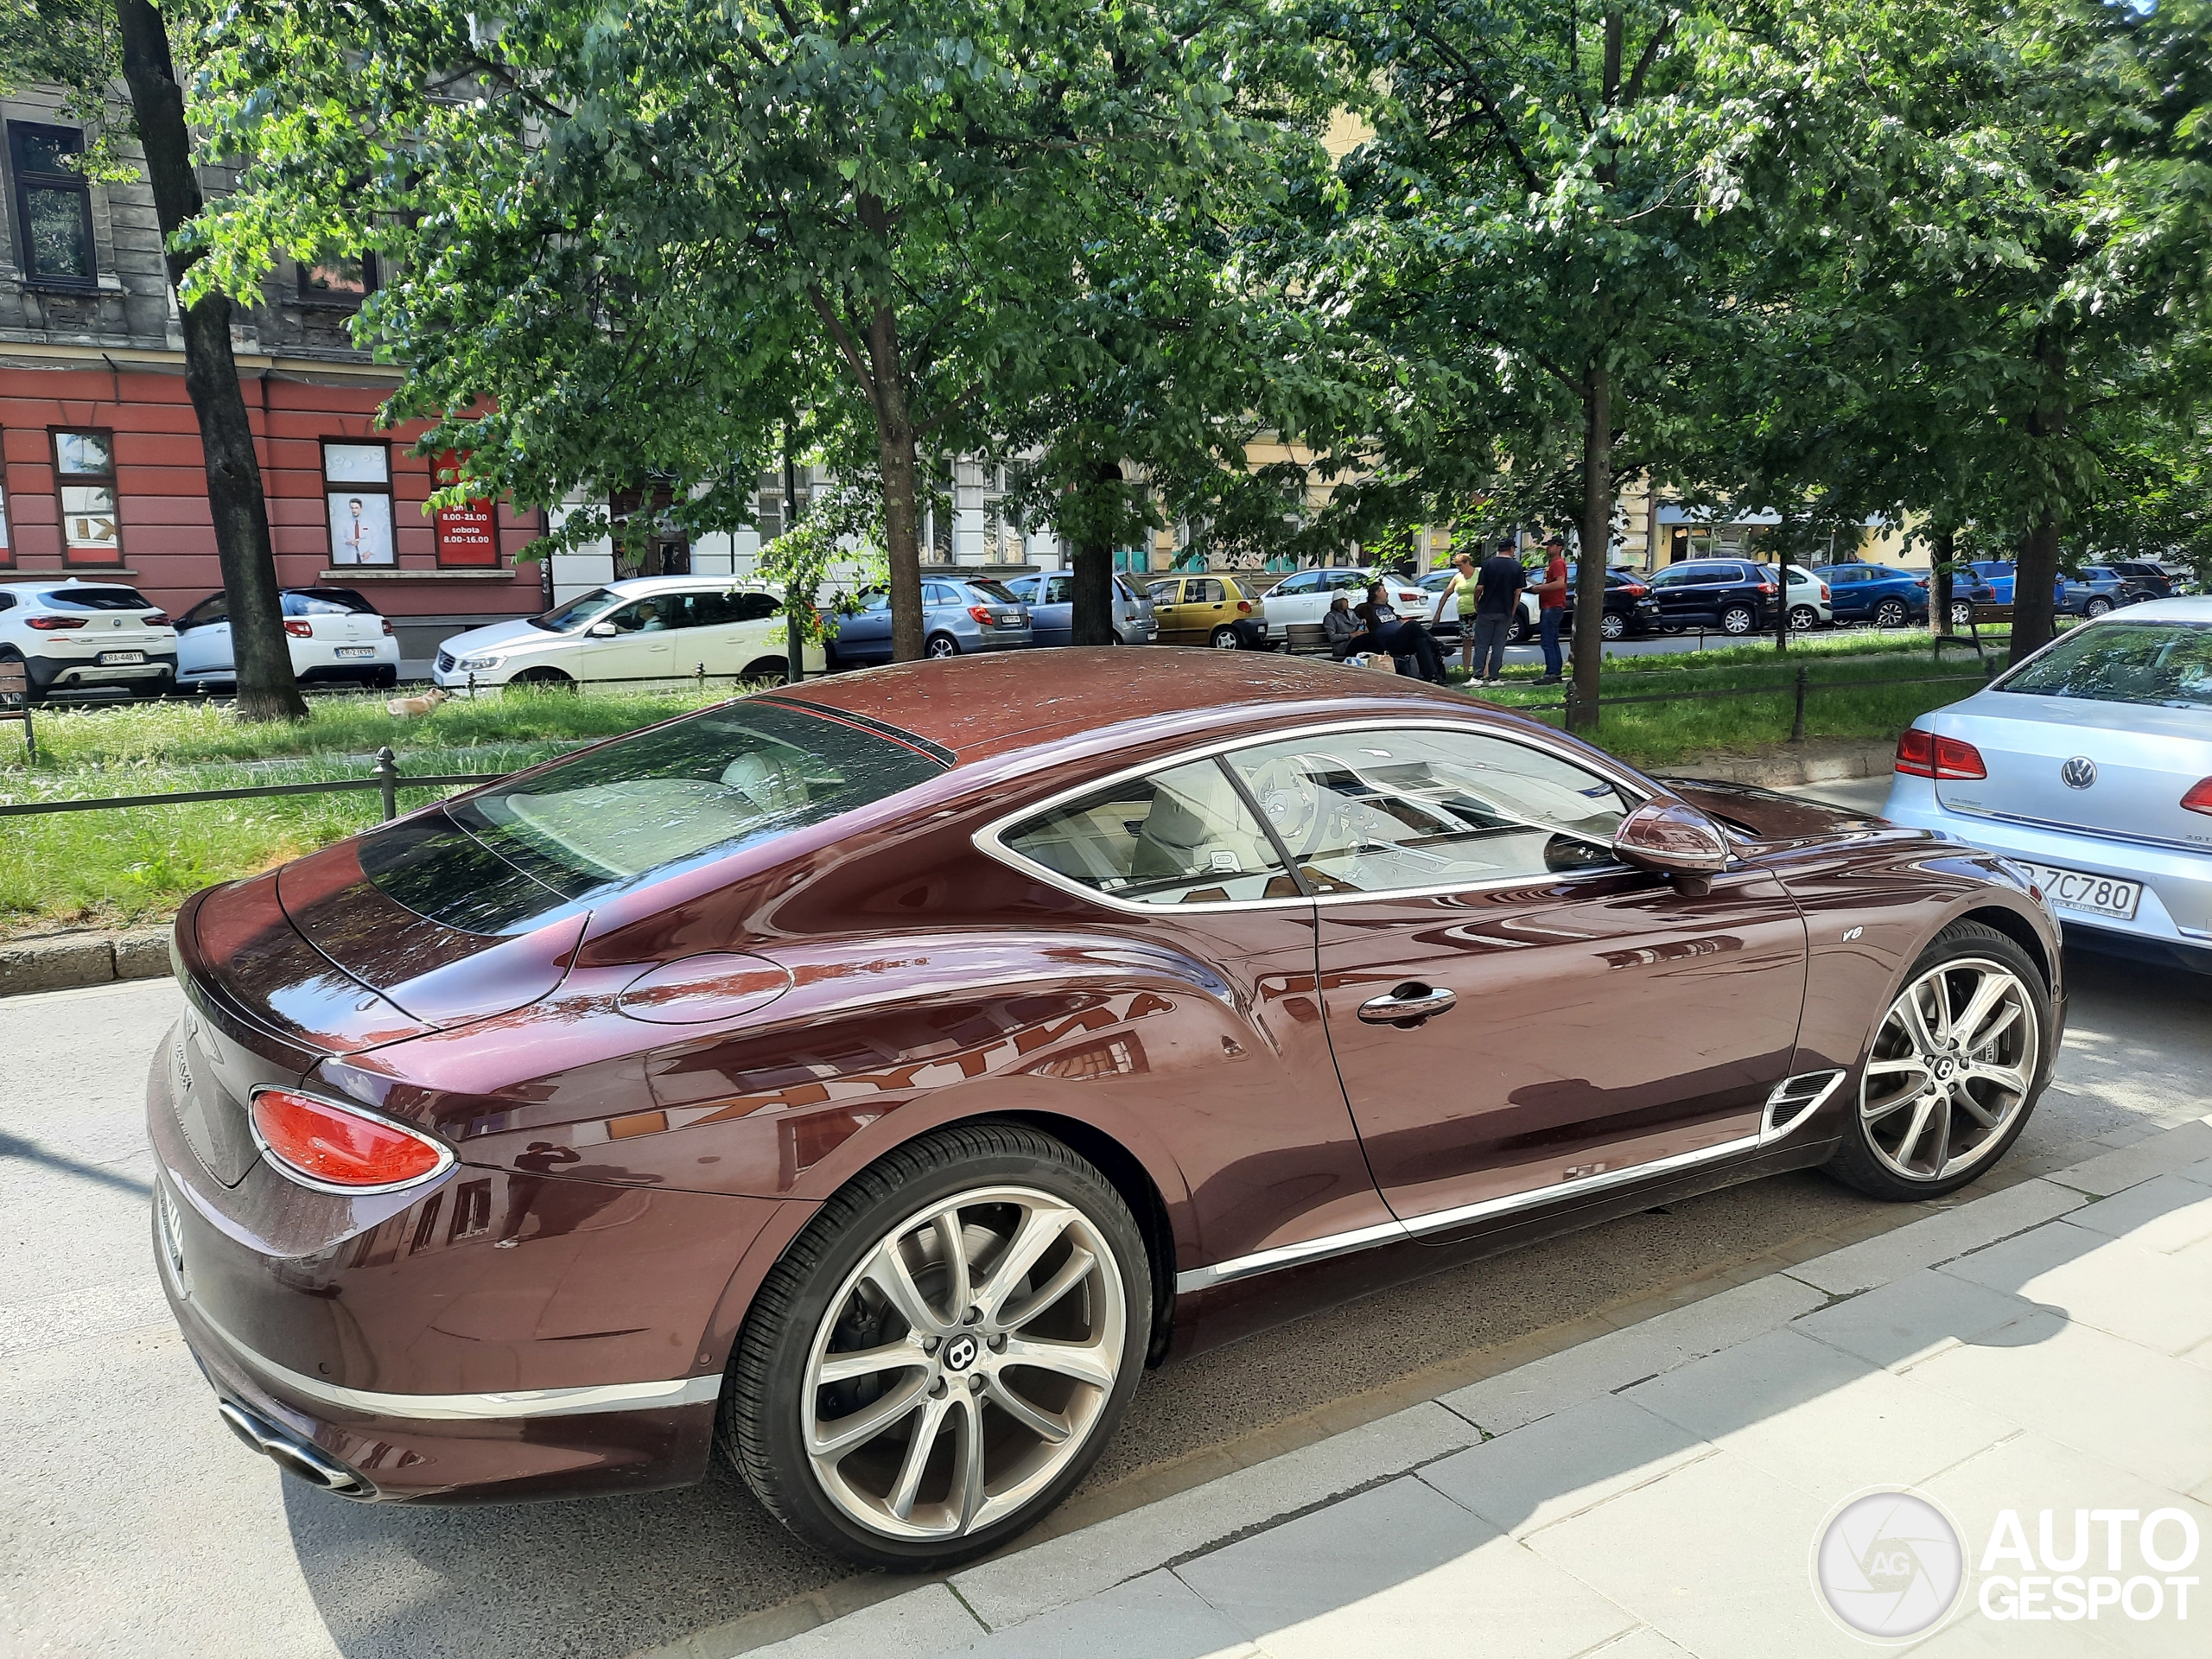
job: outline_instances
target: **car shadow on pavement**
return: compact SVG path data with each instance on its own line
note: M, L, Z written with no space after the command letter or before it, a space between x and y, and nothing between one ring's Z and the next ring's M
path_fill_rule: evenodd
M300 1568L333 1642L350 1659L616 1659L793 1596L843 1573L801 1545L763 1510L719 1453L706 1480L685 1490L553 1503L442 1507L350 1503L288 1478L282 1484L286 1517Z
M2212 1491L2212 1163L2164 1174L1860 1294L1834 1295L1765 1280L1721 1294L1802 1310L1720 1346L1726 1319L1696 1304L1443 1398L1492 1437L1218 1546L1185 1551L1169 1572L1133 1570L1110 1591L1007 1627L982 1651L1008 1655L1125 1648L1152 1659L1198 1659L1245 1640L1298 1654L1372 1652L1382 1631L1416 1647L1478 1621L1491 1652L1586 1651L1646 1625L1688 1652L1865 1652L1824 1614L1808 1570L1819 1532L1843 1500L1873 1488L1914 1488L1942 1506L1961 1534L1961 1623L1980 1624L1980 1562L2005 1509L2035 1537L2041 1510L2056 1511L2064 1551L2073 1510L2181 1510L2212 1538L2212 1507L2184 1495ZM1085 1559L1141 1558L1140 1533L1176 1527L1175 1503L1208 1501L1197 1492L956 1574L952 1586L972 1609L1019 1605L1025 1585L1089 1577ZM2004 1630L1955 1630L1968 1652Z

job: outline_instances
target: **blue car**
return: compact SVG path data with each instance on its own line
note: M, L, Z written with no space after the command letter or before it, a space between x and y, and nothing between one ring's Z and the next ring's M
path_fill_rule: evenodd
M2147 596L2146 593L2109 566L2085 567L2082 578L2072 578L2061 572L2054 582L2054 609L2058 613L2094 618ZM1993 596L1989 602L2010 605L2015 598L2016 566L2009 561L1974 562L1970 568L1990 587Z
M1929 601L1928 576L1872 563L1852 562L1817 567L1813 573L1829 586L1834 619L1837 624L1869 623L1878 627L1899 628L1926 620Z
M1068 645L1072 640L1072 575L1063 571L1014 577L1003 585L1029 607L1034 643L1040 647ZM1112 618L1114 642L1125 645L1156 643L1160 629L1149 596L1138 591L1119 575L1113 577Z
M2014 595L2015 567L2010 561L1977 561L1970 563L1968 569L1990 588L1992 596L1987 602L1997 604L2012 604Z
M995 581L927 575L923 581L925 652L930 658L950 658L972 652L1027 647L1033 642L1029 611L1018 597ZM830 667L836 669L890 662L893 655L892 618L888 590L875 588L861 594L862 609L843 619L829 646Z

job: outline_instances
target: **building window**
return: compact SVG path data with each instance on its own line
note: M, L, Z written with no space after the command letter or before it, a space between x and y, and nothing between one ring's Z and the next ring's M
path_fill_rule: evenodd
M112 433L103 430L54 430L52 435L66 563L73 565L112 565L121 563Z
M297 267L299 299L305 302L357 306L378 287L378 271L375 254L365 252L357 257L330 257L312 264L302 260Z
M23 268L32 281L90 287L96 277L89 182L71 164L83 151L82 133L67 128L10 122L8 131L15 186L14 197Z
M322 445L323 473L333 567L392 566L395 561L389 446L380 442L365 443L325 440Z

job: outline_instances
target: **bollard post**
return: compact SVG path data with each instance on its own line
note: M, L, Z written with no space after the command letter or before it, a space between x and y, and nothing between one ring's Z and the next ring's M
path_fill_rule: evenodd
M702 661L696 665L696 690L697 694L703 696L706 671Z
M397 790L399 773L393 751L387 746L379 748L374 758L372 773L379 781L384 821L390 822L397 817Z
M1801 744L1804 740L1804 721L1805 704L1808 688L1808 670L1801 665L1797 670L1795 680L1795 704L1792 727L1788 741Z

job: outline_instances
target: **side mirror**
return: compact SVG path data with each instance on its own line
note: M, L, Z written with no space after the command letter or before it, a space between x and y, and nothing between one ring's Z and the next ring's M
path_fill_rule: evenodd
M612 622L599 622L589 626L586 632L588 637L596 639L611 639L616 637L618 630Z
M1708 875L1726 869L1732 856L1725 831L1709 817L1681 801L1654 800L1637 807L1624 819L1614 837L1614 850L1620 859L1638 868L1668 875Z

